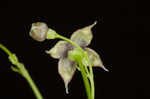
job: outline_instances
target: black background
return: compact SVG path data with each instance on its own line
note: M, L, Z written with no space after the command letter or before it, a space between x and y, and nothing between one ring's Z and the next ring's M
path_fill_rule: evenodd
M59 1L53 2L49 0L49 2L42 0L40 1L7 1L3 3L2 2L0 18L1 25L0 38L0 42L6 46L14 53L18 56L19 60L24 63L26 67L32 76L44 97L44 99L86 99L86 96L80 73L77 71L69 85L69 90L70 94L68 95L65 94L64 84L57 71L57 64L58 60L56 60L45 54L45 50L47 50L54 46L58 40L45 41L41 43L34 41L29 35L29 31L32 23L39 21L45 22L52 28L62 35L70 37L71 33L75 30L91 24L97 19L98 23L93 29L93 33L94 37L90 46L90 47L94 49L100 54L105 66L111 71L108 73L99 68L95 69L94 67L95 80L96 94L96 99L148 99L150 90L149 79L149 61L150 57L149 46L149 38L150 28L149 30L150 17L148 5L148 2L144 2L133 0L126 1L122 2L106 1L90 1L92 2L84 1ZM32 91L25 80L19 75L13 72L12 72L10 68L11 64L8 60L6 54L0 50L0 99L35 99Z

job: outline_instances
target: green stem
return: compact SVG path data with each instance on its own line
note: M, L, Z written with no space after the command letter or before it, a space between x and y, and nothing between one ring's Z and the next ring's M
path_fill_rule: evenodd
M92 99L96 98L95 97L95 91L94 78L92 66L90 61L88 57L86 57L89 65L90 75L89 80L90 78L91 88L91 93Z
M23 64L21 64L18 60L15 64L17 68L13 67L11 68L16 69L13 71L16 71L20 74L25 78L32 89L34 93L34 95L35 95L37 99L43 99L42 95L41 94L36 85L32 79L30 75L26 69ZM9 51L4 45L0 44L0 48L11 57L13 58L11 58L10 59L11 62L14 60L17 60L15 59L14 58L13 56L14 54Z
M36 96L37 99L44 99L41 94L39 90L32 79L28 72L27 71L27 76L25 78L29 84L33 91L35 96Z
M79 49L83 52L82 48L80 46L69 39L63 36L59 35L56 37L64 40L68 42Z
M11 55L13 54L4 46L5 45L0 44L0 48L6 53L10 56Z
M83 52L85 56L87 61L88 61L90 71L90 75L88 75L89 77L89 81L88 81L87 77L86 79L88 73L86 74L85 70L87 71L88 70L86 66L85 65L85 69L80 62L79 63L80 69L82 69L81 72L83 79L85 83L85 85L87 92L88 98L89 99L94 99L95 95L95 91L94 80L93 71L91 63L87 54L88 53L85 53L83 49L78 45L69 39L60 35L58 35L58 38L62 39L68 42L77 48L82 52ZM89 92L90 87L89 89L89 82L90 81L91 86L91 90ZM87 82L88 84L87 86L86 84ZM89 94L90 92L90 95L88 95Z
M85 87L88 99L92 99L91 96L90 90L90 86L88 80L86 73L82 64L80 61L78 61L79 67L81 71L82 76Z

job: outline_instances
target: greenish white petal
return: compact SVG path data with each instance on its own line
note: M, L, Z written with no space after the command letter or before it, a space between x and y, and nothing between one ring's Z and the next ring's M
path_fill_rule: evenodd
M106 71L107 71L109 70L105 68L101 59L99 55L93 50L89 48L84 48L87 53L90 60L90 62L91 62L93 67L100 67L104 69Z
M64 56L65 52L67 49L67 44L66 46L67 42L65 41L60 41L58 42L57 42L55 46L45 53L47 53L51 55L51 57L52 57L57 59L63 56Z
M76 70L76 64L72 62L67 58L62 58L59 60L58 67L58 71L64 82L66 90L66 93L70 93L68 91L68 85L72 78Z
M71 39L72 41L76 42L79 46L83 47L89 45L93 37L91 29L96 25L96 22L91 25L85 27L81 29L79 29L72 34Z

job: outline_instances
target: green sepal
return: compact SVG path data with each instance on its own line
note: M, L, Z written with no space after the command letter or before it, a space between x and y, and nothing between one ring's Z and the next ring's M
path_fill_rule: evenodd
M47 34L46 39L55 39L59 36L58 35L55 30L49 28Z

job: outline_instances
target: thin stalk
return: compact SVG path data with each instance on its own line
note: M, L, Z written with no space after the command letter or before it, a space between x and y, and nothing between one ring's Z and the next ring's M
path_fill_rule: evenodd
M11 55L13 54L4 46L5 45L0 44L0 48L6 53L10 56Z
M15 64L17 68L13 67L14 68L15 68L17 72L23 76L27 81L31 88L32 88L33 92L37 99L43 99L43 98L39 90L36 85L32 79L30 75L24 66L24 65L19 62L18 62ZM10 56L11 56L14 54L10 52L4 45L0 44L0 47L4 52Z
M56 37L64 40L68 42L79 49L83 52L82 48L78 45L69 39L63 36L59 35Z
M89 99L93 99L91 98L90 87L89 82L85 71L83 66L81 62L79 60L78 65L79 63L79 68L80 68L83 80L85 87L88 98Z
M87 56L87 60L89 65L90 75L89 80L90 78L91 88L91 93L92 99L96 98L95 97L95 89L94 78L92 66L90 61L88 57Z
M33 91L33 92L37 99L44 99L41 94L39 90L34 82L29 74L28 72L28 74L25 78L29 84Z

